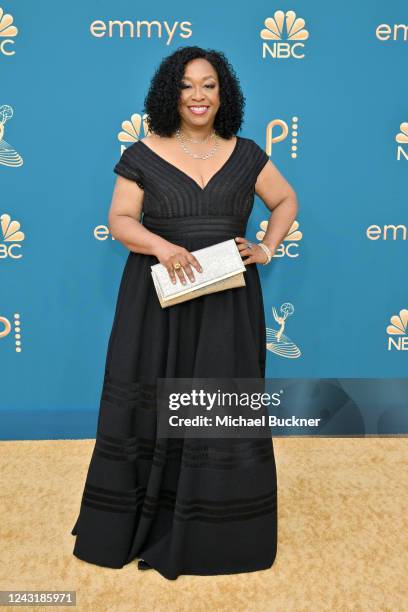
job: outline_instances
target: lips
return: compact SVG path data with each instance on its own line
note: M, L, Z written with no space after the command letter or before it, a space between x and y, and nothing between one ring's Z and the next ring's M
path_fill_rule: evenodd
M193 105L195 106L190 106L188 107L191 112L196 115L201 115L205 114L208 110L209 107L206 105Z

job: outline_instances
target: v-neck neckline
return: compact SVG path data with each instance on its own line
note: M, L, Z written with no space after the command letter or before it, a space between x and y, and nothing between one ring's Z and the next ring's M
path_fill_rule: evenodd
M188 179L191 182L203 193L207 190L210 185L214 180L226 167L232 160L236 153L238 149L241 138L236 134L236 142L233 150L227 159L224 163L211 177L203 188L197 181L184 171L174 164L170 162L157 153L147 145L143 141L139 140L137 142L143 145L147 149L156 157Z

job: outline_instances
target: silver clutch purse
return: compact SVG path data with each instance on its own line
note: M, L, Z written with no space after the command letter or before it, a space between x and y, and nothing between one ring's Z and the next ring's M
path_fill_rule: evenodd
M152 279L162 308L210 293L221 291L226 289L245 286L244 273L246 269L236 243L234 239L230 239L191 252L202 266L202 273L192 267L195 279L192 283L185 273L186 282L184 286L176 274L176 283L173 284L166 268L163 264L158 263L151 266Z

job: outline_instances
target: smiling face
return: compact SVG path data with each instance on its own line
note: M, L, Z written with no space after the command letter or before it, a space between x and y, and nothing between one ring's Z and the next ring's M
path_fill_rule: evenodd
M181 91L179 105L179 110L181 118L181 129L186 128L187 131L192 129L203 128L203 131L211 131L216 114L220 106L219 93L219 83L217 73L211 63L202 58L198 58L191 61L186 64L184 75L181 84Z

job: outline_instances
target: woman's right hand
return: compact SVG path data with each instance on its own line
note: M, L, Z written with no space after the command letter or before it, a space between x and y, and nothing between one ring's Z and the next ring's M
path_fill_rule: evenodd
M176 274L182 283L186 285L185 273L192 283L195 281L192 266L199 272L202 272L202 267L195 256L185 248L170 242L166 244L159 249L155 255L161 264L165 266L169 274L171 280L173 284L176 283ZM177 270L174 269L174 264L178 262L183 266Z

